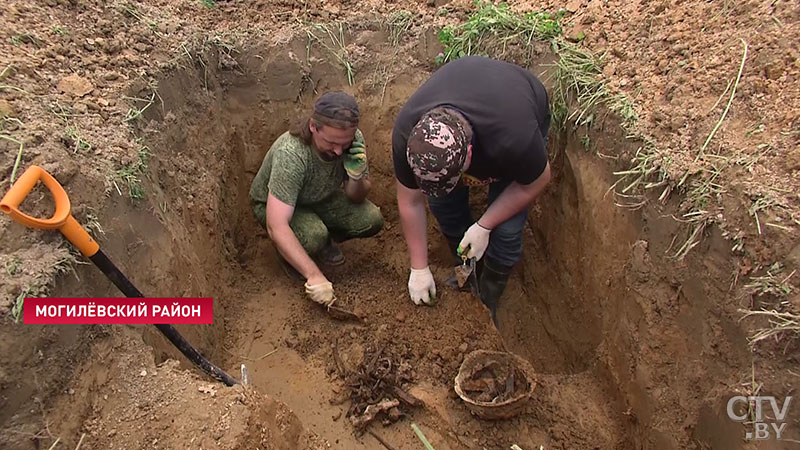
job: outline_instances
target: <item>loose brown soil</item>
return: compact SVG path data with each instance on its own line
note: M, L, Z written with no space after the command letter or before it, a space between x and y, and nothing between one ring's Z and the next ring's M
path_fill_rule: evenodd
M150 326L35 326L9 323L8 310L21 292L81 297L119 295L94 267L69 262L81 260L56 232L34 232L0 216L1 308L7 322L0 331L0 447L19 449L65 448L128 448L382 448L369 429L397 449L422 448L409 425L416 422L436 448L612 449L755 448L743 440L744 427L729 420L724 409L730 395L792 395L800 347L789 336L760 343L752 353L746 339L761 322L741 319L740 308L800 304L794 289L784 298L752 295L745 284L775 260L787 264L786 276L800 265L795 218L797 207L798 86L797 9L788 2L569 2L567 22L586 31L585 47L609 53L605 71L612 90L628 93L641 107L640 131L652 137L665 158L673 181L694 168L694 157L725 106L712 107L737 69L742 34L752 51L730 111L707 153L738 161L720 174L721 191L707 206L710 221L699 244L682 260L673 259L676 241L685 241L686 192L676 188L664 203L653 193L641 209L618 208L609 191L640 145L625 138L613 114L597 127L551 134L550 150L555 180L531 211L523 261L516 268L498 313L499 331L478 299L443 286L452 269L446 247L432 219L429 225L433 271L441 290L436 307L415 307L407 297L407 258L395 204L389 135L400 106L434 68L437 28L466 18L472 2L219 1L213 9L196 2L159 1L110 4L97 1L10 1L0 6L4 37L0 42L0 105L2 134L24 143L20 168L41 164L67 188L75 215L101 243L102 248L147 296L214 296L214 325L177 327L202 353L236 377L245 363L251 386L227 388L207 380ZM253 218L246 191L269 145L327 89L345 88L359 99L374 185L371 198L382 210L387 225L376 238L343 243L346 265L325 269L343 305L363 318L362 322L335 320L304 298L302 285L284 276L269 239ZM537 386L526 410L514 419L490 422L474 417L454 392L452 383L466 354L478 349L513 351L534 365ZM351 86L324 30L309 38L303 21L330 23L345 19L342 35L357 77ZM0 139L0 190L5 193L20 145ZM46 216L50 206L44 191L35 191L24 206L29 212ZM401 9L413 11L408 29L399 34L387 23ZM750 212L753 202L768 195L776 201L761 213L761 235ZM353 423L381 400L389 401L371 424ZM800 420L790 409L785 438L800 439ZM530 68L549 81L546 54ZM425 405L405 406L391 383ZM388 384L367 389L365 380ZM784 448L774 440L759 447Z

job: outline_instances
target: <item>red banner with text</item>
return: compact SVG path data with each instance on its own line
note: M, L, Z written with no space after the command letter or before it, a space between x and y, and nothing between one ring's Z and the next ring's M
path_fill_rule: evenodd
M25 297L23 305L23 323L28 324L213 324L213 298L207 298L81 298L55 297L39 298Z

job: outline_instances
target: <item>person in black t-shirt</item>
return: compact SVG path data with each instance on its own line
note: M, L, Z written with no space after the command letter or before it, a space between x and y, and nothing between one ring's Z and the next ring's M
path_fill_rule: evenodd
M550 170L545 146L550 120L547 92L541 82L532 74L519 66L482 57L470 56L448 63L436 71L409 99L399 113L393 128L392 141L398 205L403 231L409 250L411 269L408 285L410 297L415 304L431 304L435 298L436 290L434 279L428 266L425 197L437 220L457 264L461 263L463 257L480 259L486 254L479 277L479 292L496 323L497 302L504 290L513 266L519 261L522 251L522 233L527 217L528 207L550 181ZM476 222L471 215L469 204L469 186L489 184L488 208Z

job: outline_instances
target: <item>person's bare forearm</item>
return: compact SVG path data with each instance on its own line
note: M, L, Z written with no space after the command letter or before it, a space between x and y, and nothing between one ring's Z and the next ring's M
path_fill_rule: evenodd
M408 245L411 268L416 269L422 269L428 266L427 249L427 219L424 200L422 196L411 198L408 193L403 193L398 185L398 206L404 237Z
M493 229L530 205L533 200L539 196L549 182L550 178L549 164L542 175L532 183L528 185L523 185L513 182L507 186L504 190L485 212L478 221L479 225L489 230Z
M349 178L346 181L344 187L345 194L352 203L359 204L366 200L371 188L371 181L366 177L359 180L353 180Z
M277 225L268 227L269 234L282 256L297 270L308 280L314 280L324 276L318 267L304 249L288 224L283 225Z

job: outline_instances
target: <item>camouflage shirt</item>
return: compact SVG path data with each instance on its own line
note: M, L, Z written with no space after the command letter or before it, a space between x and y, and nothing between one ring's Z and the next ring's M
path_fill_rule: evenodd
M303 143L301 139L285 131L273 144L267 153L260 168L251 185L250 194L252 202L266 204L269 192L281 201L292 206L309 205L323 200L339 189L346 178L342 157L332 161L324 161L312 146ZM354 141L363 142L363 134L357 129Z

